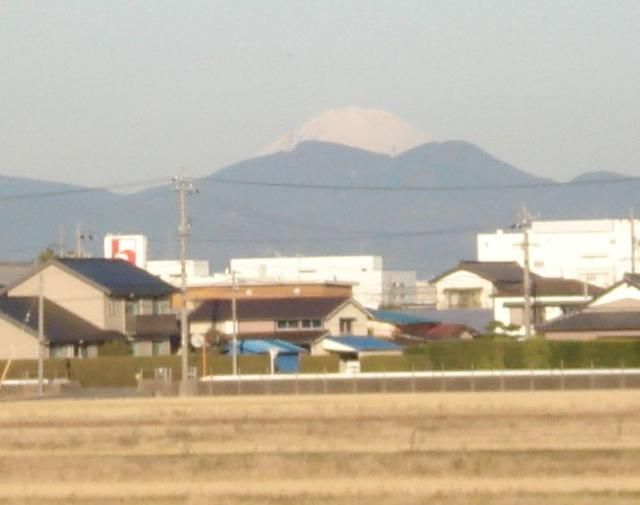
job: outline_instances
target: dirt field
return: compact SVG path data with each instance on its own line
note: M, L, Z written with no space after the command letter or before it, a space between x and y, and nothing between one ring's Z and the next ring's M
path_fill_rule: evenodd
M640 498L640 392L625 391L595 392L479 393L320 396L232 397L187 399L0 402L0 504L210 504L358 504L437 505L638 504Z

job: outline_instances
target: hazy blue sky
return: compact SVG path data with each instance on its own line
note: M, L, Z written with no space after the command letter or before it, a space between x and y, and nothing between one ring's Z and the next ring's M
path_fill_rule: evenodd
M585 171L604 169L640 176L640 1L552 0L514 1L400 1L158 1L54 1L0 0L0 173L96 185L183 173L199 176L255 153L259 148L323 110L348 105L387 109L431 134L435 140L460 139L471 141L501 158L535 174L565 179Z

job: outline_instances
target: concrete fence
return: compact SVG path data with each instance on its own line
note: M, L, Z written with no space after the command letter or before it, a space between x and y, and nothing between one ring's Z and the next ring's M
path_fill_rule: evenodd
M403 392L492 391L622 389L640 389L640 369L558 369L554 370L498 370L464 371L376 372L347 375L342 374L261 375L211 376L201 378L198 384L198 394L207 395L280 394L325 394Z

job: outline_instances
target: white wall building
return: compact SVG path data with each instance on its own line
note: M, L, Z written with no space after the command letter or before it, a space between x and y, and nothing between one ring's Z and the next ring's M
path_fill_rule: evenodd
M396 306L415 303L416 272L410 271L383 271L383 259L379 256L325 256L321 257L284 257L231 259L230 268L239 278L266 281L337 281L354 283L353 292L354 298L365 307L376 308L383 306Z
M187 286L191 287L196 286L203 286L218 282L225 282L231 277L223 274L211 274L210 269L210 264L208 260L186 260L185 263ZM146 270L159 277L163 280L175 286L180 287L181 283L181 264L180 260L151 260L147 262Z
M640 237L640 220L633 220L633 230L631 219L601 219L595 220L549 221L533 221L530 230L530 267L533 272L546 277L557 277L577 279L603 287L609 286L622 279L625 273L632 271L632 236L635 236L635 248ZM523 232L518 230L500 229L493 233L479 234L477 238L477 252L479 261L516 261L523 266ZM636 271L640 265L637 250L635 255Z

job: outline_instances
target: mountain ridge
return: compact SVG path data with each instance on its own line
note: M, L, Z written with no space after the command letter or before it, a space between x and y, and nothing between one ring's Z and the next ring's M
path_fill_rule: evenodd
M231 257L274 255L374 254L383 255L386 267L418 271L421 277L429 277L456 263L457 259L475 257L475 235L513 224L523 203L543 219L625 217L640 188L636 180L620 183L539 186L543 179L500 160L475 145L464 141L429 142L396 157L324 142L302 143L295 150L237 162L194 182L201 192L188 198L187 204L192 226L188 256L211 259L215 270L225 269ZM124 195L94 190L44 198L20 199L1 198L0 259L34 258L41 249L56 243L60 224L69 232L81 220L84 229L100 236L108 232L143 233L149 237L150 258L178 257L177 236L178 206L174 187L167 185ZM330 185L333 189L300 189L219 182L215 180ZM468 188L411 191L375 190L366 187L434 187ZM50 191L50 185L37 182L30 186L32 194ZM102 254L100 241L84 245L96 255ZM500 189L504 184L516 184L516 189Z

